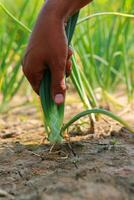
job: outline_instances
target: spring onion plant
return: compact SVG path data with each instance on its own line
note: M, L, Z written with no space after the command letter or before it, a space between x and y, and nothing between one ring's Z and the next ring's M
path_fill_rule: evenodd
M72 118L68 123L63 126L64 112L64 104L57 106L53 100L51 94L51 75L49 71L46 72L44 78L42 81L40 89L40 94L42 106L44 114L44 119L46 131L48 135L48 140L52 143L60 143L62 140L64 131L73 123L82 117L86 115L91 115L91 118L95 117L94 113L99 113L104 114L119 122L130 130L132 131L127 123L117 116L112 113L105 110L99 109L92 109L91 110L92 106L97 106L96 98L95 97L92 89L85 78L84 74L78 70L74 56L72 60L73 62L73 69L71 78L75 86L76 87L81 99L86 107L91 109L80 113ZM78 13L69 19L68 24L66 30L67 37L70 44L73 35L77 20L78 17ZM84 87L85 84L85 89ZM90 100L91 97L91 102Z
M117 10L116 12L111 12L112 6L106 7L107 11L100 12L101 7L99 1L94 3L85 9L81 15L81 17L77 24L76 34L73 41L73 44L77 53L77 63L79 63L81 69L88 84L94 93L98 87L101 91L101 98L106 102L110 102L115 105L119 105L117 101L110 94L117 91L117 89L122 87L126 89L126 93L128 97L128 101L132 100L134 89L134 84L133 82L134 78L134 74L133 72L134 68L133 55L133 51L134 41L132 36L133 32L133 21L134 17L132 7L133 9L133 0L125 1L118 2L117 6L113 3ZM87 13L87 17L82 17L85 16L85 12ZM94 9L98 11L94 14Z
M17 3L17 1L12 8L12 13L7 9L7 7L11 2L6 1L6 4L0 2L0 19L1 17L0 24L0 59L1 57L0 64L0 91L1 95L0 110L1 112L8 108L7 106L16 93L19 91L20 86L21 86L24 79L24 77L22 74L20 69L21 65L21 60L23 56L24 49L23 46L25 46L28 36L26 33L28 33L32 31L25 25L20 21L26 21L28 26L32 26L32 23L34 19L37 9L38 1L34 1L34 5L31 10L31 15L30 13L26 19L27 9L32 6L30 5L29 1L25 0L21 3L21 5L18 13L18 7L15 7ZM14 12L17 16L17 19L14 14L12 14Z
M44 114L44 119L47 135L48 133L48 140L53 143L58 143L62 141L62 135L60 134L63 123L64 113L64 103L61 105L56 105L51 95L51 76L50 71L47 71L41 84L40 90L40 94L42 106ZM66 33L68 40L68 44L70 44L74 31L79 13L77 13L69 19L66 29Z
M131 95L133 76L130 76L130 68L128 69L127 53L132 42L132 40L128 38L128 33L131 28L129 18L133 18L133 15L129 15L121 13L98 13L84 18L83 18L78 21L78 27L76 33L79 32L74 39L73 44L77 52L72 58L73 64L71 79L81 99L86 110L75 116L64 125L63 126L64 112L64 104L57 106L52 99L50 91L51 75L48 70L44 78L42 81L40 89L40 94L45 122L45 126L48 136L49 141L53 143L58 143L62 141L64 131L73 123L82 117L88 115L95 122L95 114L98 113L106 115L119 122L133 132L127 123L117 116L110 112L99 108L99 103L96 97L95 90L97 87L101 87L106 95L109 90L115 88L116 84L122 82L126 83L127 89ZM3 102L9 101L18 90L23 80L23 76L19 74L20 64L20 58L22 54L22 47L26 42L27 37L25 33L31 33L30 27L31 23L35 19L33 18L37 5L38 1L34 4L35 6L29 19L28 27L22 21L27 6L29 1L25 0L20 14L17 18L12 14L9 11L1 2L0 4L0 8L14 23L14 31L12 31L10 36L6 33L12 28L5 25L7 21L5 17L0 32L4 35L0 41L0 55L2 58L0 65L0 90L3 96ZM66 31L69 43L70 44L78 17L78 13L69 19ZM106 23L104 18L102 23L101 17L105 15L117 15L113 19L111 26L105 32L104 25L109 25L109 19ZM123 20L117 20L117 16L123 18ZM6 45L5 49L5 41L8 41ZM96 32L94 26L97 26ZM124 35L120 36L122 32ZM112 98L107 95L109 99ZM96 21L90 21L94 19ZM80 58L78 62L78 57Z

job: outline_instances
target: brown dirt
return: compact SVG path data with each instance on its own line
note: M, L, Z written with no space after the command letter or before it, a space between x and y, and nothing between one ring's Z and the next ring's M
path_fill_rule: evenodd
M44 137L44 130L43 125L35 109L31 106L27 105L13 110L6 114L1 115L0 120L0 180L0 199L19 200L134 200L134 136L125 129L114 122L105 118L95 124L95 133L92 133L88 126L82 126L78 124L70 130L70 141L64 143L53 147L46 140L43 145L41 142ZM67 106L67 118L72 115L72 110L79 110L78 106L72 104L71 106ZM134 123L133 115L128 113L125 115L130 118L131 123Z

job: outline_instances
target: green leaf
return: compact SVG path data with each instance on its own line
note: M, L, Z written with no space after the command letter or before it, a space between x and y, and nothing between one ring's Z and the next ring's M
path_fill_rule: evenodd
M87 110L79 113L79 114L76 115L64 125L61 131L62 133L70 126L75 122L81 118L85 116L90 115L94 113L103 114L113 119L114 120L115 120L127 128L130 132L134 133L134 130L128 125L126 121L123 120L123 119L109 111L102 109L90 109L92 110Z

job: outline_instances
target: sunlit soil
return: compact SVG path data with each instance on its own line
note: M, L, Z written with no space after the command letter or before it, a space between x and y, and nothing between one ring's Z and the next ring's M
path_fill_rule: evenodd
M66 199L77 200L85 199L96 200L99 196L99 200L105 200L109 199L120 200L133 199L134 189L134 135L118 124L110 119L103 116L94 126L94 133L91 129L88 117L79 121L65 133L65 140L63 144L53 146L47 142L41 115L33 105L24 105L20 107L16 107L17 104L14 101L13 109L6 113L1 114L0 119L0 198L5 199L38 199L53 200ZM75 114L83 110L82 105L79 100L71 96L71 98L67 98L65 118L65 122ZM129 122L133 127L134 123L134 112L133 105L130 105L116 112ZM120 102L125 102L121 96L120 98ZM18 102L19 97L15 100Z

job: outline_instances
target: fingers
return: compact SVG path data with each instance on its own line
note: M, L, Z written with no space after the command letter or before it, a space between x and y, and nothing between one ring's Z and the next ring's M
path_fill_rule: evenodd
M60 104L64 102L66 89L65 78L65 71L67 77L70 75L72 66L71 55L72 57L73 52L71 48L70 49L69 47L68 52L67 62L63 61L60 60L59 62L50 64L49 68L50 67L52 79L51 88L52 96L56 104L60 105ZM43 65L43 63L41 57L35 55L37 55L36 53L31 52L26 55L23 61L23 71L26 77L30 83L34 91L38 94L39 94L39 90L41 81L43 78L45 69Z
M68 48L68 52L67 61L68 62L62 61L62 57L61 60L61 61L54 64L51 64L51 68L52 82L51 88L52 92L52 96L56 104L60 105L61 104L64 102L66 89L65 78L65 71L66 73L67 78L70 75L72 66L72 62L71 59L70 59L73 53L72 49L70 48Z
M70 76L72 68L72 63L71 58L73 54L73 51L71 47L69 47L68 52L68 56L66 66L66 77Z
M68 50L68 59L70 59L73 54L73 51L71 47L69 47Z
M22 67L23 72L27 79L30 83L34 91L38 94L39 94L39 89L42 78L43 80L44 70L45 70L40 59L39 59L35 56L31 55L27 55L24 57L23 64L23 69Z
M69 77L71 73L72 67L72 61L70 59L67 61L66 68L66 77Z
M67 61L65 61L61 56L60 61L55 61L55 63L51 63L50 66L51 73L52 79L51 88L52 96L56 104L60 105L61 104L64 102L66 89L65 78L65 72L67 76L69 76L71 72L71 68L72 64L71 59L70 59L73 53L72 49L70 48L68 48L68 52Z
M59 105L63 103L65 98L66 87L65 80L65 67L66 63L64 62L58 63L58 62L54 64L51 64L51 78L52 76L51 88L52 96L56 104Z

